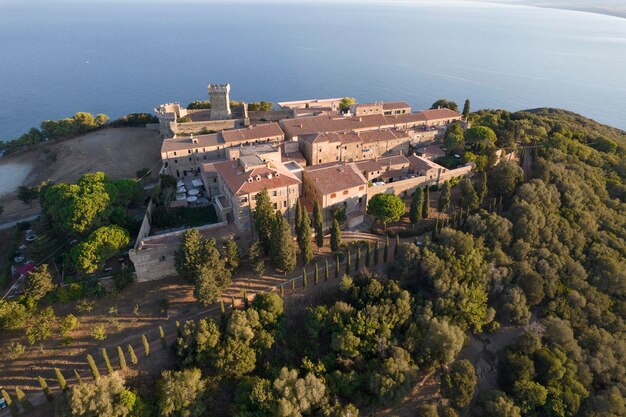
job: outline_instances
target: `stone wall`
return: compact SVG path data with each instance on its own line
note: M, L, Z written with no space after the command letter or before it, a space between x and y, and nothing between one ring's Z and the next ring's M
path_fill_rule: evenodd
M171 131L176 134L191 134L215 132L226 129L240 128L245 126L245 123L243 119L231 119L227 120L205 121L183 123L171 122L170 125Z
M282 119L286 119L295 117L295 112L291 109L286 109L282 110L258 111L248 111L248 116L251 122L268 121L278 121Z
M138 238L137 243L135 248L129 251L129 257L134 265L138 282L143 282L161 279L178 274L175 268L175 253L178 248L178 240L185 230L181 230L160 235L147 237L143 239ZM206 231L219 228L227 225L226 221L214 224L198 227L198 231Z
M425 176L420 176L378 186L373 186L368 188L368 201L375 195L380 193L393 194L399 195L405 191L410 195L419 187L430 186L430 185L439 184L452 179L466 176L471 173L473 166L472 164L454 169L441 174L439 178L434 178L430 180Z

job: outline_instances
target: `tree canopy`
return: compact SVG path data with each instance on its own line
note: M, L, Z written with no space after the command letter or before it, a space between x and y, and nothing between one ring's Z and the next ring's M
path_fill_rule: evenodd
M373 196L368 202L367 213L375 218L386 226L387 223L399 220L404 213L405 208L404 203L401 198L394 194L388 194L380 193Z

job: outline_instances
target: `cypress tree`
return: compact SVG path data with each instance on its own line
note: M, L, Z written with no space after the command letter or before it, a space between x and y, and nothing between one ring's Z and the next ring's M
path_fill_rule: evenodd
M396 235L396 240L393 253L394 253L394 260L398 253L400 243L400 239L399 235Z
M449 183L445 182L443 185L438 202L438 211L441 212L446 212L448 209L450 205L450 190Z
M307 279L307 275L306 268L307 267L303 266L302 275L303 289L306 290L308 285Z
M284 298L285 294L284 291L284 284L281 284L280 287L280 297L283 298Z
M119 346L117 346L117 350L119 362L120 369L122 370L126 369L127 365L125 356L123 351L121 347Z
M161 341L162 348L165 350L167 350L167 342L162 326L159 325L158 328L159 332L159 336Z
M422 217L423 203L423 189L420 187L418 187L415 192L412 200L409 213L409 218L413 228L419 221Z
M16 396L18 400L19 403L21 404L25 411L29 412L34 410L34 408L32 404L28 399L23 391L18 387L17 387L15 391L16 391Z
M340 227L338 221L334 218L333 223L331 228L330 243L331 251L336 253L339 249L341 244L341 234Z
M180 324L181 323L177 320L176 319L175 323L177 335L177 337L182 337L182 330ZM221 306L222 308L223 309L223 302ZM222 316L225 313L222 311ZM220 301L221 303L221 300Z
M438 231L439 223L439 219L437 216L435 226L433 230L432 231L431 237L434 242L435 239Z
M314 276L314 284L315 286L318 285L319 281L319 274L318 265L319 264L315 263Z
M360 268L361 254L360 249L360 245L357 244L357 249L355 263L355 274Z
M351 256L349 248L347 252L346 262L345 273L346 275L350 275L351 261Z
M223 299L220 299L220 311L222 316L225 316L225 307ZM180 335L179 336L180 338Z
M301 253L301 258L304 264L310 263L313 258L312 242L311 241L312 238L311 233L310 220L308 214L305 210L302 215L298 239Z
M464 103L463 112L462 110L463 118L467 121L470 114L470 100L468 99L466 99Z
M109 375L113 374L114 372L113 368L110 362L106 348L101 348L101 354L105 362L105 365L107 369Z
M59 368L54 368L54 369L59 386L63 392L67 391L68 390L68 386L66 381Z
M256 195L256 207L253 213L254 222L260 243L265 254L269 253L272 229L272 225L274 216L274 212L267 189L264 189Z
M231 296L231 309L234 311L236 308L236 301L234 296Z
M9 393L3 389L4 390L1 390L2 395L9 409L12 416L17 416L19 413L19 409L16 403L14 403Z
M389 243L389 239L387 235L386 237L386 242L384 247L383 258L384 263L387 263L388 259Z
M73 370L76 379L80 385L81 383L82 385L83 381L82 378L79 373L78 373L76 369Z
M429 191L429 187L427 186L426 185L425 192L423 201L422 212L422 218L427 219L429 215L430 199Z
M373 262L374 260L374 265L377 265L379 261L379 242L377 239L374 246L374 257Z
M325 260L324 281L328 281L329 277L329 263L327 257Z
M487 175L485 171L479 171L477 177L477 182L475 188L478 198L478 205L481 206L486 195L488 190L487 185Z
M90 354L87 354L87 360L92 372L92 374L95 380L99 379L100 378L100 374L97 366L93 358Z
M244 307L245 311L246 310L249 308L249 304L248 295L246 290L244 290L242 296Z
M38 381L41 388L48 402L52 402L53 400L53 395L47 383L43 377L38 376Z
M303 209L300 198L296 202L294 223L297 240L299 247L301 244L301 230L303 214Z
M323 226L323 215L321 207L317 200L313 203L313 225L316 236L316 243L318 250L322 248L324 243Z
M297 264L296 255L296 248L292 237L291 228L281 214L277 211L272 237L272 259L276 268L286 273L293 271Z
M143 335L141 336L142 340L142 343L145 357L148 357L150 353L150 346L145 335Z
M337 279L339 278L340 270L340 261L339 256L337 253L335 256L335 279Z
M365 266L369 268L371 263L371 244L369 240L368 242L367 240L366 245L365 265Z
M133 349L133 347L129 342L128 347L128 356L130 356L130 363L134 364L132 365L137 365L137 355L135 355L135 349Z

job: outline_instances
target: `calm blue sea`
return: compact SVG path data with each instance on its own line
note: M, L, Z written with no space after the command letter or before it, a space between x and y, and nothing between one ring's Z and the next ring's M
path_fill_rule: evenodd
M162 102L207 99L206 84L231 82L233 99L274 101L333 96L355 96L359 101L404 99L420 109L443 97L461 101L469 97L474 108L502 108L513 110L546 106L567 108L626 130L626 19L571 11L474 3L362 4L229 4L143 3L87 2L80 3L12 1L0 0L0 139L12 139L43 120L61 118L82 110L117 117L128 112L149 111Z

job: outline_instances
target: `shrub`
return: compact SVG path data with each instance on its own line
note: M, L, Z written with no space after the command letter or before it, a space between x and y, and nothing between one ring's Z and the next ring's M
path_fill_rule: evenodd
M95 301L87 299L82 299L77 302L76 307L77 312L82 313L92 312L95 306Z
M6 357L11 360L15 360L21 356L25 353L26 347L22 344L18 342L12 342L7 346L6 351Z
M91 334L94 339L99 340L104 340L108 337L107 336L106 330L104 325L100 324L93 327Z
M114 286L117 291L121 291L133 283L135 279L134 274L130 269L125 269L113 275L113 280Z
M161 342L162 348L165 350L167 350L167 341L162 326L159 326L158 328L159 330L159 334Z

